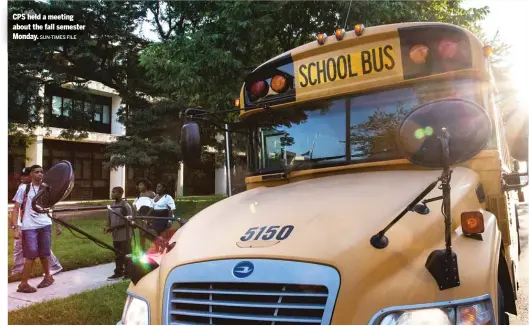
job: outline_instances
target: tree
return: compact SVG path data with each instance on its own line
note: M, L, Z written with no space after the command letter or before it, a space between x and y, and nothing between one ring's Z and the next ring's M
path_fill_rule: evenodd
M139 53L151 42L139 36L136 32L146 17L147 11L145 3L133 1L61 1L44 2L40 1L18 1L9 3L9 18L14 13L21 13L29 10L42 14L74 14L75 22L85 26L85 32L78 35L75 41L61 40L27 41L9 40L9 124L12 135L24 137L34 131L37 126L46 126L46 119L40 119L45 104L37 92L44 85L62 85L68 82L74 82L80 92L84 90L83 84L88 81L96 81L117 91L122 99L123 109L118 113L128 132L109 148L108 158L113 167L125 164L134 167L170 166L172 168L164 171L175 173L179 165L167 163L179 160L178 147L168 131L176 126L169 124L176 119L169 119L178 114L174 101L169 104L159 97L160 91L147 82L144 69L138 64ZM70 129L64 130L61 136L65 138L83 138L87 136L89 118L83 111L73 107L70 115L73 119ZM130 145L138 150L130 150Z
M143 51L140 58L141 66L146 69L150 82L161 89L165 97L193 107L201 107L215 112L233 108L233 99L238 97L245 76L262 63L275 56L313 40L318 32L332 34L336 27L348 26L349 31L354 23L362 23L369 26L409 21L438 21L452 23L471 28L488 13L488 7L466 10L461 8L461 1L444 0L435 2L387 1L368 2L364 1L353 1L348 14L349 2L305 1L302 6L293 1L257 2L224 1L220 2L174 2L162 1L146 5L153 16L152 22L161 42L152 44ZM244 150L244 138L234 135L235 148ZM223 146L210 137L206 142L221 151ZM237 121L237 114L231 114L226 117L230 121Z
M356 151L362 156L367 156L375 154L388 153L395 153L399 151L397 141L398 137L397 133L399 125L409 111L404 109L403 105L399 104L395 112L387 112L377 109L369 116L368 120L357 125L351 126L350 130L351 152L354 156Z
M9 42L10 71L17 80L17 89L23 89L25 79L40 83L45 82L47 73L57 85L67 81L82 82L88 80L97 81L116 90L122 98L124 103L120 116L127 129L127 134L108 147L108 155L112 166L126 165L175 174L180 160L178 141L181 123L179 114L188 107L200 107L214 111L232 108L232 100L238 96L245 76L263 62L281 53L313 40L317 32L332 34L335 28L346 26L349 31L354 23L363 23L368 26L408 21L440 21L454 23L465 27L472 26L487 14L487 8L465 10L460 7L461 1L444 0L433 2L387 1L367 2L363 1L347 2L309 1L303 3L288 1L266 2L215 1L185 2L162 1L60 1L45 2L37 1L9 2L10 13L30 9L40 12L74 13L76 21L87 26L87 31L76 42L52 41L41 41L38 48L29 43ZM145 21L156 31L160 42L154 43L135 33ZM206 128L204 132L205 143L223 147L214 140L215 130ZM243 149L244 138L233 136L237 149ZM237 121L237 113L226 117L231 121ZM84 128L76 128L71 136L83 136L76 132ZM31 80L35 76L42 76L36 81Z

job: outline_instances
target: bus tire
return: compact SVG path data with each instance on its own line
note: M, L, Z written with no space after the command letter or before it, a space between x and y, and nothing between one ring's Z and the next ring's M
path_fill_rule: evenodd
M497 325L509 325L509 316L505 311L504 298L502 288L499 282L498 283L498 289L497 293L498 305L498 312Z

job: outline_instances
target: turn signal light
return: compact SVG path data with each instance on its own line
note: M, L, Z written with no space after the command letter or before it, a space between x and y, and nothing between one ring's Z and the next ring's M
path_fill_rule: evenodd
M457 319L455 324L460 325L488 325L493 324L493 313L492 306L484 302L475 304L457 307L457 314L456 312Z
M425 63L429 53L429 48L424 45L420 44L418 45L414 45L411 49L409 55L411 60L416 64L423 64Z
M317 40L320 45L323 45L324 44L327 37L326 33L319 33L317 36Z
M364 25L362 24L356 24L354 28L355 33L357 36L361 36L363 34L364 30Z
M463 233L468 234L479 234L484 232L484 221L483 214L478 211L472 211L470 212L463 212L461 215L461 224Z
M283 92L286 88L287 84L287 81L285 77L280 75L277 75L273 77L271 81L271 87L275 92L279 93Z
M484 46L484 54L486 58L487 56L487 58L491 56L493 52L492 46L491 45L488 45Z
M337 40L342 40L344 38L345 34L345 30L343 29L336 29L335 34Z
M239 106L240 108L240 99L238 98L234 100L234 106L238 108Z

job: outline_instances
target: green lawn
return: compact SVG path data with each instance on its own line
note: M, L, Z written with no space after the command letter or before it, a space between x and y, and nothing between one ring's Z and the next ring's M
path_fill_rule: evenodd
M59 260L65 270L70 270L112 262L114 258L114 253L107 249L101 247L89 240L85 239L81 239L76 236L84 237L75 232L75 236L63 226L61 236L55 236L55 227L52 228L52 250ZM175 214L180 217L186 220L208 206L224 198L219 196L202 196L200 197L185 197L178 199L176 204L177 208ZM111 235L102 233L106 215L102 214L99 218L82 219L69 221L72 224L91 235L105 242L110 245L112 245ZM8 274L13 265L13 234L9 231L8 250ZM32 273L32 277L42 275L43 271L40 262L36 261ZM9 276L9 282L19 281L21 278L21 274L13 276ZM138 235L136 240L140 241Z
M8 313L8 324L31 325L75 324L94 325L115 325L121 318L122 313L126 297L126 290L130 281L124 281L119 283L73 295L66 298L57 299L40 303Z

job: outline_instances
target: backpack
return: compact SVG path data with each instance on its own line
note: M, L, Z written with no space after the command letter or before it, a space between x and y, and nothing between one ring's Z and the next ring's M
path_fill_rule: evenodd
M28 198L28 196L30 189L31 183L29 183L26 185L26 189L24 195L23 201L21 205L20 212L20 222L21 224L24 216L26 203Z

